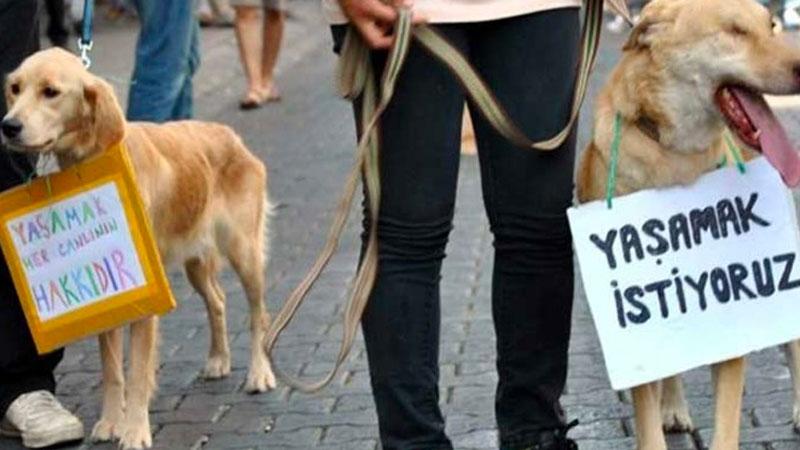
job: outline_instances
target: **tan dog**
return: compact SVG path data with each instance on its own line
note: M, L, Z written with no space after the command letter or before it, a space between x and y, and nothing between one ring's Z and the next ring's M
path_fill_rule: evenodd
M150 218L164 264L183 264L191 284L205 300L211 327L211 346L204 374L208 378L219 378L230 374L231 365L225 318L225 296L217 278L222 256L229 261L244 286L251 312L251 359L246 387L248 391L259 392L275 386L275 379L262 345L270 319L264 305L264 279L267 200L266 189L267 174L264 164L252 154L230 128L218 124L187 121L164 124L126 123L111 86L85 70L77 57L57 48L34 54L8 77L5 90L9 111L2 123L2 142L11 149L31 154L55 154L62 169L101 152L123 139L134 166L139 187ZM151 447L148 405L154 391L157 365L157 318L151 317L131 324L128 380L123 377L122 329L112 330L99 336L103 371L103 413L92 434L94 440L120 439L122 448Z
M597 100L594 136L580 163L577 178L579 202L604 198L615 114L619 113L623 119L616 195L621 195L648 188L691 183L704 173L714 169L725 152L722 133L726 123L742 143L763 154L781 173L787 184L793 185L800 181L800 161L762 97L763 93L782 95L800 93L800 50L787 44L784 37L774 29L769 12L753 0L654 0L643 11L641 22L636 26L624 48L624 55ZM667 448L661 427L669 430L690 429L692 425L679 376L633 389L638 449L658 450ZM739 430L745 366L743 358L717 364L713 367L716 399L715 429L712 450L730 450L739 449ZM790 365L797 372L799 359L793 358Z

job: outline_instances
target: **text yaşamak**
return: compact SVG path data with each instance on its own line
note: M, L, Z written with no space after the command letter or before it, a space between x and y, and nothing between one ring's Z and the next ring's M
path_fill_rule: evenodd
M665 278L643 285L620 286L616 280L611 281L619 325L624 328L629 324L642 324L654 317L668 318L672 314L685 314L691 306L705 312L710 302L724 305L731 301L750 300L771 297L777 291L785 291L800 287L800 280L792 275L797 254L790 252L740 263L733 263L720 267L711 266L704 272L683 275L678 267L672 267ZM616 269L619 264L627 264L647 258L655 258L656 264L662 266L662 255L701 245L708 240L718 240L747 233L754 227L770 228L770 222L758 213L758 193L753 192L746 199L738 196L721 200L714 205L693 209L687 213L678 213L664 220L657 218L647 220L639 227L630 224L608 230L604 236L592 234L590 240L605 256L610 269ZM650 302L648 296L657 299L658 311L651 313Z

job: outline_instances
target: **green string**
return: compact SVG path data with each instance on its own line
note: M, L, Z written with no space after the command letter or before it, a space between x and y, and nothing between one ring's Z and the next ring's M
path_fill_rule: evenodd
M746 166L741 155L741 151L732 139L729 131L725 130L723 133L725 141L729 150L733 156L736 166L740 173L744 174L746 171ZM727 158L725 155L723 158L723 163L727 163Z
M614 119L613 134L612 142L610 152L611 152L610 156L609 169L607 179L606 200L608 209L612 209L612 203L613 197L616 191L617 174L617 170L619 153L619 149L621 141L621 121L622 123L621 113L617 112Z

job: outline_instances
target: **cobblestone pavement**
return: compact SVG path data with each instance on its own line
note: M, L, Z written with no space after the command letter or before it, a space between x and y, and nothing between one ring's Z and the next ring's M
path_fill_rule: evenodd
M240 113L236 104L244 85L231 29L210 29L203 32L203 65L196 81L197 117L232 124L244 137L249 147L269 163L271 196L278 206L273 222L268 302L273 312L298 281L321 246L334 202L351 161L354 136L348 104L336 98L331 85L334 64L329 35L315 0L292 1L292 13L278 75L284 101L254 112ZM376 419L371 399L363 345L359 343L342 373L329 388L316 395L302 395L282 386L269 394L249 395L242 391L248 357L247 307L241 288L228 271L223 275L228 296L228 320L233 356L233 373L223 381L205 381L201 377L209 340L204 306L179 272L170 276L180 307L162 320L160 388L151 408L155 447L163 449L233 448L355 450L378 449ZM457 449L496 449L493 418L494 342L490 310L491 238L482 208L476 158L464 156L458 194L457 213L442 282L441 397L448 423L447 429ZM569 416L581 420L572 433L583 449L633 449L630 397L610 390L593 324L579 285L575 311L568 388L563 400ZM356 261L357 228L349 227L337 257L281 343L276 360L282 368L304 376L320 375L328 368L340 340L340 313L345 290ZM773 348L750 357L743 418L742 449L779 450L800 448L800 439L790 428L791 402L788 370L780 354ZM91 427L99 413L99 357L94 338L70 347L58 371L59 397ZM111 24L99 21L93 71L113 82L123 100L127 90L136 26L132 20ZM690 372L685 379L698 432L669 436L671 449L696 449L708 444L712 420L710 372L705 369ZM622 41L620 36L606 36L594 81L595 89L613 64ZM16 442L0 439L0 449L18 449ZM585 144L590 126L581 127L581 147ZM78 448L113 448L113 446L84 444ZM790 108L781 112L797 126Z

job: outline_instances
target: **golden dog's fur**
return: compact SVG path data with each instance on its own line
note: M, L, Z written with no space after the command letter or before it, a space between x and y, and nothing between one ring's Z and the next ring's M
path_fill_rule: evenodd
M800 51L786 43L781 35L774 30L768 11L753 0L654 0L644 9L641 21L632 32L621 60L597 99L593 139L581 159L577 176L577 193L580 203L604 198L615 114L622 114L622 134L619 158L617 196L648 188L691 183L704 173L713 170L723 155L723 120L715 105L714 96L720 85L730 83L744 84L761 93L790 94L800 92ZM668 430L690 429L692 425L679 376L633 389L638 449L657 450L666 448L662 427ZM739 449L739 427L744 378L744 358L719 363L713 367L716 401L715 429L712 450L730 450ZM794 373L800 366L795 356L789 361ZM647 119L650 129L641 126L642 119ZM795 380L795 392L800 391Z
M6 119L15 119L24 126L16 139L4 139L6 145L15 150L38 154L53 153L62 169L101 152L122 139L127 147L163 261L167 264L183 264L191 284L205 300L211 329L211 345L204 376L211 378L227 376L231 369L230 352L226 334L225 295L217 277L222 258L227 259L241 280L249 303L251 316L251 359L246 388L250 391L264 391L275 386L275 379L262 345L270 319L264 305L265 234L268 204L266 191L267 173L264 164L250 152L231 129L220 124L186 121L165 124L127 123L109 84L85 71L77 57L56 48L33 55L8 77L5 93L9 109ZM156 383L157 355L157 317L150 317L131 324L128 378L123 378L122 329L111 330L99 336L103 371L103 405L101 417L91 436L97 440L119 439L123 448L150 447L151 441L148 408Z

